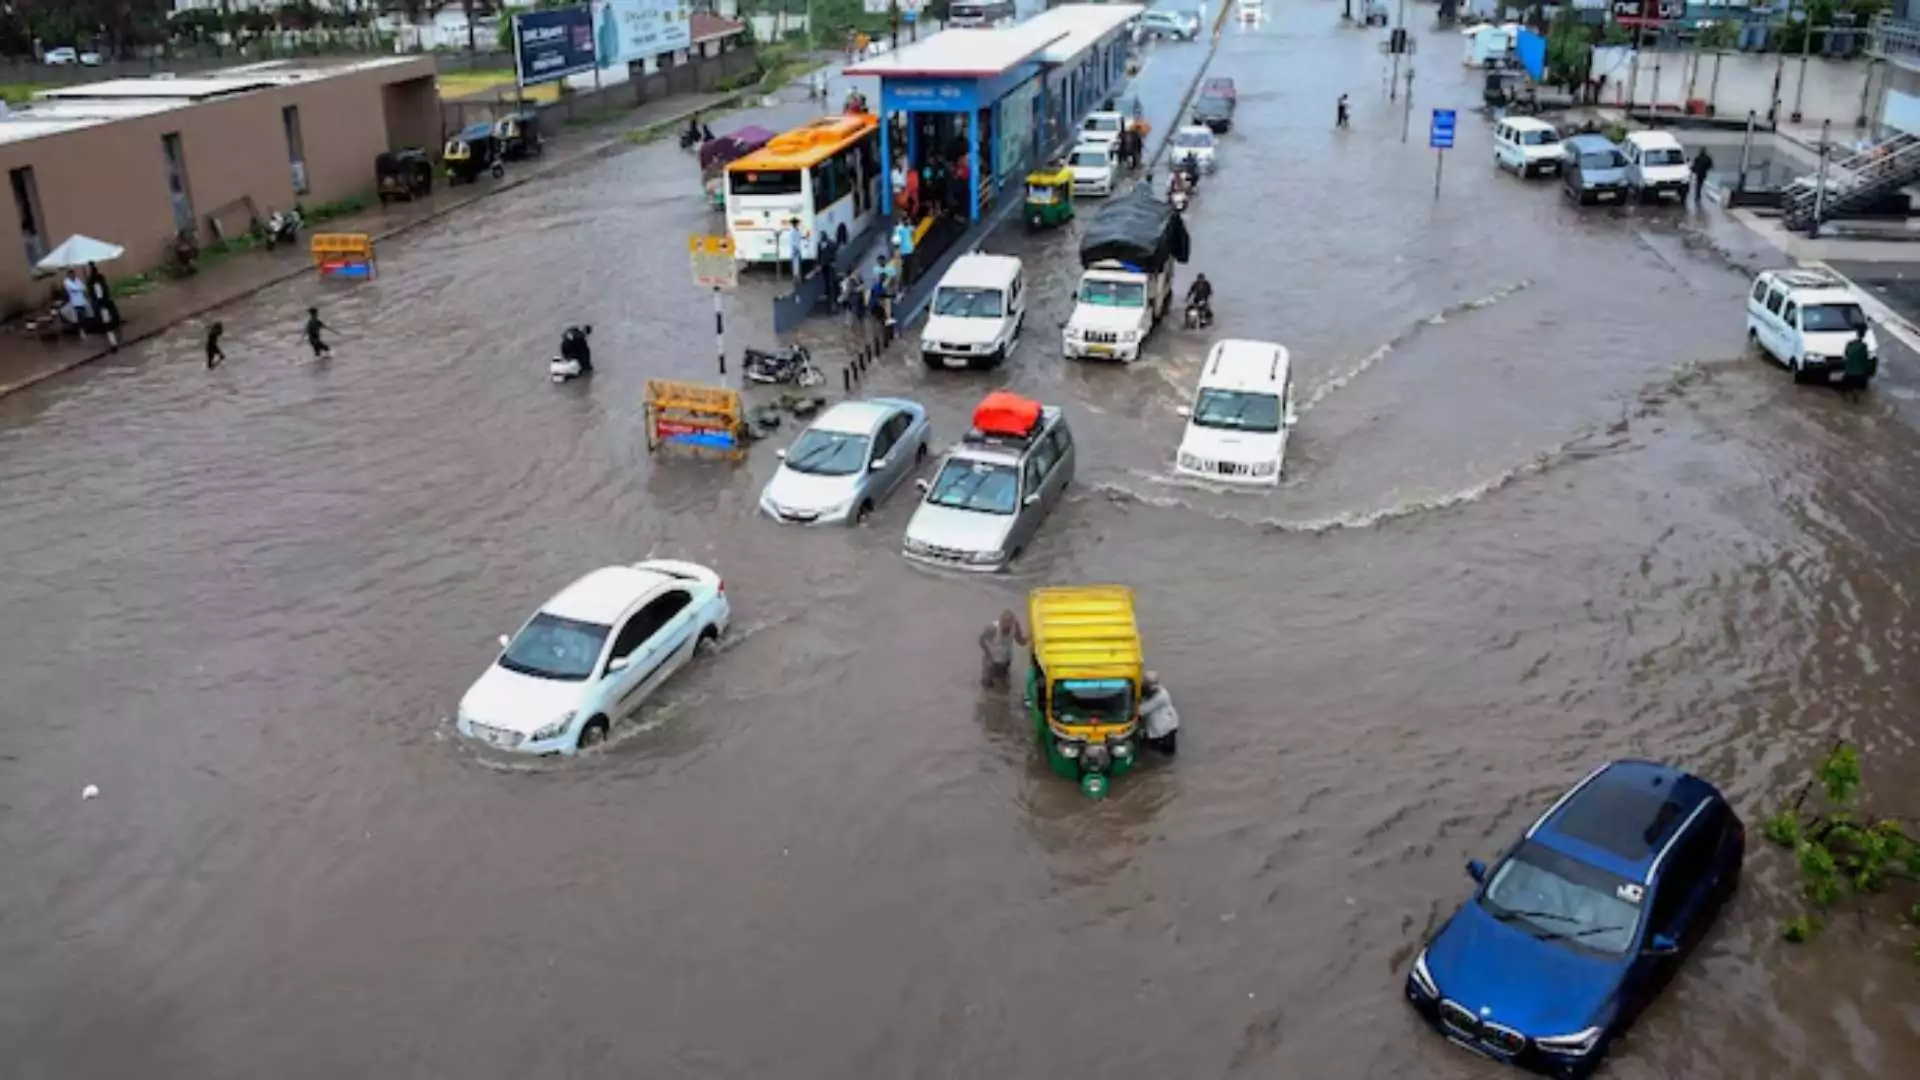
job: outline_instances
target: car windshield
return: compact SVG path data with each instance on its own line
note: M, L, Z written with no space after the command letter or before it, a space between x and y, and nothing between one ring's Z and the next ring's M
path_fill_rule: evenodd
M1508 923L1522 923L1541 940L1553 940L1610 955L1623 955L1632 948L1640 920L1643 886L1577 861L1533 841L1527 841L1494 871L1477 902L1497 920Z
M1586 151L1580 154L1579 161L1581 168L1591 170L1615 169L1624 167L1625 163L1623 155L1617 150Z
M1011 465L976 460L952 459L946 463L929 491L927 502L936 506L1003 515L1013 514L1016 505L1018 491L1017 472Z
M1557 133L1549 130L1534 130L1521 133L1520 142L1525 145L1534 146L1553 145L1559 141Z
M1137 282L1121 282L1095 279L1083 281L1079 296L1079 301L1091 306L1140 309L1145 307L1145 285Z
M610 630L609 626L562 618L544 612L535 616L512 641L499 660L501 666L515 672L540 678L567 681L583 681L591 676Z
M1074 151L1069 160L1071 165L1080 167L1099 168L1106 168L1109 163L1109 157L1104 151L1082 149Z
M1801 309L1802 329L1807 332L1851 332L1868 326L1867 318L1861 308L1853 303L1811 305Z
M1094 116L1088 118L1084 125L1084 130L1091 132L1108 133L1117 133L1122 126L1120 118L1116 116Z
M1055 719L1065 724L1125 723L1132 719L1134 712L1134 690L1131 682L1125 679L1085 680L1064 679L1053 682L1052 711Z
M994 289L942 286L936 290L933 305L933 313L939 316L969 318L1000 318L1003 312L1002 297L999 291Z
M865 435L809 429L800 436L784 459L785 467L797 472L825 476L846 476L861 472L866 467L869 438Z
M1656 148L1643 151L1642 156L1643 164L1651 166L1675 166L1685 164L1684 153L1678 148Z
M1186 148L1200 148L1211 149L1215 143L1211 132L1180 131L1174 136L1174 143L1177 147Z
M1192 413L1192 423L1203 427L1274 434L1280 430L1280 398L1273 394L1235 391L1204 387L1200 392Z

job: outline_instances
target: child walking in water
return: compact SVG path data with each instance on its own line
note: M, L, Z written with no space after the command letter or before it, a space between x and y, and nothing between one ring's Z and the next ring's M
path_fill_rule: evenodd
M320 318L317 307L309 307L309 316L305 328L306 337L316 359L330 358L331 348L322 340L321 333L327 328Z
M219 321L213 321L208 328L205 342L206 364L207 370L212 370L225 360L225 356L219 342L224 331L223 323Z

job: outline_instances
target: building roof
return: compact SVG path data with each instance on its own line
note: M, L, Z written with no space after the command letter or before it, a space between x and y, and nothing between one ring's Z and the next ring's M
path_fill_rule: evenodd
M846 69L843 74L887 78L938 77L986 78L996 76L1036 56L1067 34L1065 29L1041 27L1035 30L1031 21L1011 27L990 29L949 29Z
M1061 64L1072 60L1108 34L1123 27L1146 11L1146 6L1137 4L1094 4L1064 4L1039 13L1022 26L1064 32L1065 36L1047 46L1040 57L1049 64Z
M690 19L690 41L695 44L736 35L744 32L745 28L743 23L726 19L707 12L694 12Z

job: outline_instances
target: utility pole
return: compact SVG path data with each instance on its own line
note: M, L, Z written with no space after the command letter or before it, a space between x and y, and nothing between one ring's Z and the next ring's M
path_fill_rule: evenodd
M1392 72L1389 82L1391 100L1396 96L1400 73L1400 59L1407 36L1405 24L1406 0L1399 0L1397 12L1397 28L1390 30L1389 39L1392 56Z
M1413 84L1415 73L1414 62L1409 58L1406 69L1403 120L1402 143L1407 143L1409 139L1411 116L1413 109Z
M890 49L898 50L899 44L900 12L898 0L889 0L889 11L891 34Z
M1802 104L1809 62L1813 29L1811 25L1811 13L1809 12L1806 25L1803 29L1803 50L1797 80L1794 104L1790 114L1790 122L1799 124L1802 120Z

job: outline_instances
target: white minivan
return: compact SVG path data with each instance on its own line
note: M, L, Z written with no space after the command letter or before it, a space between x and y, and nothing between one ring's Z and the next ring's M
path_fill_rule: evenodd
M1672 195L1684 200L1692 180L1684 149L1673 135L1664 131L1637 131L1627 135L1622 149L1628 164L1627 179L1629 190L1636 198L1644 201Z
M1749 342L1773 357L1790 370L1796 383L1844 381L1844 354L1849 343L1862 335L1874 368L1878 367L1878 342L1861 303L1847 281L1819 267L1762 271L1756 278L1748 296L1747 317Z
M1562 153L1560 134L1553 125L1531 117L1510 117L1497 122L1495 129L1495 162L1497 168L1509 169L1524 177L1560 172Z
M1180 410L1188 422L1176 456L1176 473L1219 483L1272 486L1280 482L1289 430L1297 421L1288 349L1276 343L1236 339L1219 340L1208 353L1192 405Z
M956 260L936 285L921 336L921 351L926 366L934 368L990 368L1000 365L1013 348L1023 322L1025 309L1023 266L1019 257L970 253Z

